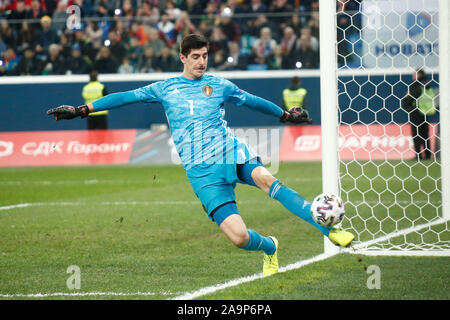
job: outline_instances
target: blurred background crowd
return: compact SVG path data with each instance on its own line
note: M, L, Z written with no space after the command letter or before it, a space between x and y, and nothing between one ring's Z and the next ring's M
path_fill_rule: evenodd
M245 70L315 69L319 67L319 0L230 0L226 1L206 0L13 0L0 0L0 75L44 75L85 74L94 69L101 73L177 72L183 70L178 58L178 47L183 36L192 33L201 33L210 40L209 70ZM337 2L338 25L349 34L357 33L358 19L350 13L358 11L361 0L342 0ZM348 57L349 45L345 40L337 43L341 58ZM348 39L348 34L337 33L338 39Z

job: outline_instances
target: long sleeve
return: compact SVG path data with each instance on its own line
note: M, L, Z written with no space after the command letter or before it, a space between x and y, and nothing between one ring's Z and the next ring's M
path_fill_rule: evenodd
M125 105L139 102L146 103L155 102L159 102L157 85L158 87L158 81L156 83L140 88L133 90L122 92L109 94L93 102L92 103L95 111L99 111L112 109L120 107Z
M279 117L283 114L283 110L275 104L265 99L254 95L240 89L234 84L229 81L224 79L223 84L225 88L224 92L226 101L231 102L238 106L245 106L249 108L262 113Z
M95 111L100 111L117 108L128 104L135 103L140 101L136 96L133 89L133 91L129 91L117 93L113 93L105 96L97 100L92 103Z
M262 113L279 117L283 114L283 110L278 106L272 102L263 98L254 95L246 92L244 92L245 97L245 101L243 105L249 108Z

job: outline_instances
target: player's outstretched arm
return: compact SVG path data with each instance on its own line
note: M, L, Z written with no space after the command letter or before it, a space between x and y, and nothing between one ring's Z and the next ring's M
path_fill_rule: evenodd
M261 112L267 114L276 116L280 118L280 121L284 123L287 122L296 123L294 124L306 123L311 124L312 120L309 116L308 112L304 109L300 107L294 107L286 111L282 109L273 103L267 100L257 96L245 92L245 100L244 105L250 108Z
M64 119L72 119L78 117L82 118L87 117L89 113L99 111L107 110L120 107L129 104L138 102L142 101L136 95L133 90L124 92L110 94L95 101L86 105L75 107L67 105L63 105L56 108L50 109L47 111L47 115L53 115L56 121Z

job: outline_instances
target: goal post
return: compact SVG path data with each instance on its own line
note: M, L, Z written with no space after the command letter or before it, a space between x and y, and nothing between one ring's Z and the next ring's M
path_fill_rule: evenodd
M439 57L440 93L440 118L450 120L450 1L446 0L439 0L439 22L440 26L439 31L439 47L440 45ZM440 121L440 136L441 160L442 182L442 214L444 219L450 219L450 125L449 121Z
M319 0L320 28L320 64L322 147L322 192L332 192L340 195L346 203L346 217L342 226L356 234L352 250L343 251L375 255L450 255L450 123L450 55L449 14L450 2L446 0L375 0L355 1L356 6L346 7L353 1L341 0ZM414 100L415 111L420 111L420 100L431 87L431 97L427 96L437 110L424 116L422 122L417 122L411 110L404 108L404 100L413 81L412 76L420 69L424 70L427 76L422 95ZM325 236L323 252L332 254L340 251ZM422 159L417 159L416 148L419 144Z
M338 145L338 114L337 93L337 83L336 42L336 25L335 21L336 9L335 1L322 1L319 2L319 19L320 23L319 27L320 47L320 71L321 125L322 163L322 192L332 193L339 196L339 168ZM339 248L331 243L329 239L325 235L324 240L324 252L327 254L333 254L339 252Z

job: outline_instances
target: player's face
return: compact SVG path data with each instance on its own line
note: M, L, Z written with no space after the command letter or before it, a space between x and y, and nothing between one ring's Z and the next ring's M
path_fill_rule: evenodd
M206 71L207 67L208 59L208 51L206 47L199 49L192 49L188 55L186 56L180 53L180 59L184 65L184 69L183 74L186 78L191 79L197 79L201 78Z

